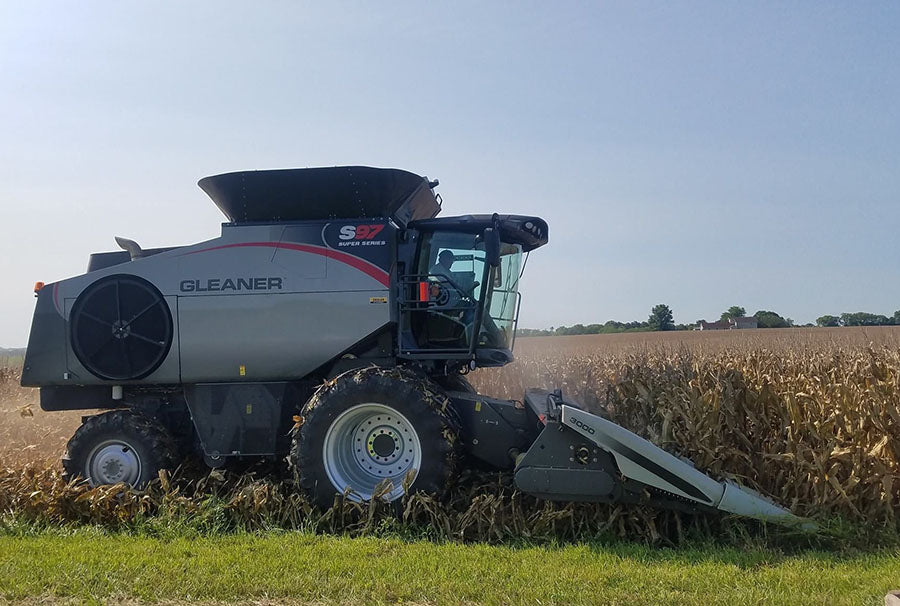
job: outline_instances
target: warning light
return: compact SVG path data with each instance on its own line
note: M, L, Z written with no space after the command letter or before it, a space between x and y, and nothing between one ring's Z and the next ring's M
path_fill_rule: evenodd
M419 301L429 301L430 297L429 298L429 293L428 282L419 282Z
M40 281L39 281L35 283L34 288L34 294L36 295L44 288L45 284L44 282Z

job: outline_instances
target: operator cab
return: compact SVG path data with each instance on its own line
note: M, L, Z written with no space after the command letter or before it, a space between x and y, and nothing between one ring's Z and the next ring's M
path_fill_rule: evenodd
M477 366L503 366L513 360L512 352L520 299L518 288L526 254L547 242L547 225L542 219L535 217L487 215L468 216L414 221L408 227L416 233L415 254L409 272L400 278L400 355L407 358L456 360L461 366L473 360Z

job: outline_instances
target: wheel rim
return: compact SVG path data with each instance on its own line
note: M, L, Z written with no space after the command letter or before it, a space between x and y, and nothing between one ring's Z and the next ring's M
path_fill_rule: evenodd
M330 425L325 437L323 449L323 460L326 472L333 486L341 493L348 487L353 491L347 497L356 502L371 500L377 486L386 479L392 481L393 487L383 498L393 502L404 494L403 483L408 472L417 473L421 466L422 455L420 442L414 427L404 416L388 406L376 403L358 404L344 412Z
M109 440L97 445L88 456L85 468L85 474L92 486L121 483L135 485L140 477L142 468L141 461L133 447L123 440Z

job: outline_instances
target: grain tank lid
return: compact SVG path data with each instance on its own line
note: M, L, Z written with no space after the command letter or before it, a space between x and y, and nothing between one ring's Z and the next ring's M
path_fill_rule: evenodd
M403 228L409 221L431 218L439 214L440 206L427 179L407 171L356 166L233 172L204 178L198 184L232 223L255 222L390 217Z

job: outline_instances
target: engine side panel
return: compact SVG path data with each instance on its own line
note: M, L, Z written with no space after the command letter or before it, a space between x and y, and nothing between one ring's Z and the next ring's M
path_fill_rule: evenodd
M179 315L182 369L182 382L201 382L223 380L264 380L304 376L386 323L387 305L371 304L371 299L384 296L383 290L326 293L297 293L195 297L182 297L179 303Z

